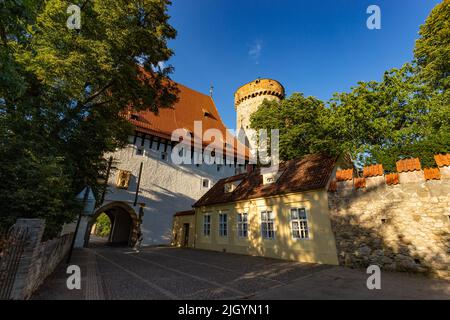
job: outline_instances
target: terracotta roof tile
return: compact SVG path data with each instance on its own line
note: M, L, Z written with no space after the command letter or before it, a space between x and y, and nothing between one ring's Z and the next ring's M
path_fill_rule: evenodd
M356 189L361 189L366 187L366 179L364 178L355 178L354 182L355 188Z
M185 211L178 212L173 216L188 216L195 215L195 210L189 210Z
M390 173L392 174L388 174L385 176L386 180L386 184L389 185L395 185L399 184L399 174L397 173Z
M267 185L263 185L263 180L259 168L250 173L246 173L218 181L207 193L194 204L194 207L225 203L284 194L325 188L330 178L336 162L335 158L320 154L312 154L302 158L281 163L279 169L282 173L277 182ZM225 193L224 188L225 184L237 180L243 180L232 193Z
M448 166L450 166L450 154L439 154L434 156L436 163L439 167Z
M336 180L339 181L348 181L353 179L353 169L347 169L343 170L337 170L336 173Z
M366 177L371 177L382 176L384 173L383 166L380 164L374 164L376 165L367 166L363 168L363 176Z
M160 108L157 114L151 111L142 111L138 113L131 114L131 111L127 116L128 120L140 131L170 140L173 131L177 129L185 129L194 134L194 121L201 121L203 133L209 129L217 129L222 133L223 137L222 141L217 141L217 148L223 148L226 142L226 137L227 129L220 116L213 100L210 96L201 93L180 84L176 84L179 91L178 96L178 100L171 108ZM234 139L234 150L237 150L237 139ZM245 148L247 157L249 149Z
M441 174L439 168L425 168L424 171L424 175L426 180L440 180L441 176Z
M405 159L397 161L396 166L399 173L403 172L416 171L421 170L421 164L419 159L417 158L408 158L410 159Z

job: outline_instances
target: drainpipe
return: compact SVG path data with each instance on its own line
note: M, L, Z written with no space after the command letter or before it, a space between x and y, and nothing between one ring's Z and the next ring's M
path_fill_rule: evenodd
M141 180L142 173L143 167L143 162L141 162L140 167L138 179L137 184L135 195L134 206L138 205L137 204L139 192Z

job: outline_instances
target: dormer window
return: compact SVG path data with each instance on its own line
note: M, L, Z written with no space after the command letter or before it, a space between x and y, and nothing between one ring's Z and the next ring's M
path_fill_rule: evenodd
M224 192L226 193L230 193L234 192L234 191L239 185L242 181L243 180L235 180L237 181L230 182L225 184L224 187Z
M228 184L225 184L224 188L224 192L227 193L232 193L236 188L236 186L235 185L231 183L226 183Z
M131 120L139 120L139 115L137 114L131 114Z
M282 174L284 172L278 171L273 171L275 172L271 172L263 174L263 185L269 185L277 182L279 178Z

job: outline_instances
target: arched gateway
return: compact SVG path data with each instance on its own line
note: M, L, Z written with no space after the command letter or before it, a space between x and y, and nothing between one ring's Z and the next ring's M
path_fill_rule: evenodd
M138 216L132 207L126 203L117 201L109 203L96 210L89 222L86 234L85 241L87 247L89 244L91 230L97 219L100 214L105 213L110 218L111 224L111 231L108 240L108 245L119 246L133 246L137 239L138 229Z

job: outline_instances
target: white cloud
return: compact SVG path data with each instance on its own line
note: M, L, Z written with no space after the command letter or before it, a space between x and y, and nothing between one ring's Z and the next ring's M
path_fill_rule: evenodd
M262 41L258 40L255 40L251 46L248 52L249 57L257 64L259 64L259 61L261 54L263 48Z

